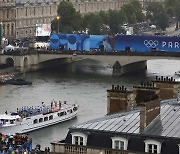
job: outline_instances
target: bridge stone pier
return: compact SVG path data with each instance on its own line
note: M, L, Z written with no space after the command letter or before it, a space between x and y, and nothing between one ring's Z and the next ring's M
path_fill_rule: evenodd
M180 57L176 57L168 56L170 57L164 56L156 56L126 55L101 55L93 54L95 55L89 54L81 54L75 55L71 54L53 53L47 52L49 53L41 53L22 55L0 55L0 64L7 64L15 67L13 68L18 71L23 72L24 70L29 71L31 71L40 69L56 65L71 63L83 60L90 59L102 62L103 63L109 64L113 69L113 75L120 75L134 72L142 70L147 69L147 60L158 59L169 59L180 60Z

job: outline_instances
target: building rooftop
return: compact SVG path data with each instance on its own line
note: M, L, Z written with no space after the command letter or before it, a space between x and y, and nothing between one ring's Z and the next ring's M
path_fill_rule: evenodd
M171 99L173 100L169 100L163 101L161 103L161 108L160 115L142 131L140 131L140 110L138 109L127 112L105 116L105 117L93 120L79 124L75 126L73 126L69 129L74 129L94 131L99 131L128 134L135 134L139 135L139 134L151 136L157 136L173 138L179 138L180 136L180 122L179 124L180 118L180 102L175 99Z
M20 4L31 3L43 3L52 2L56 2L59 0L16 0L16 4Z

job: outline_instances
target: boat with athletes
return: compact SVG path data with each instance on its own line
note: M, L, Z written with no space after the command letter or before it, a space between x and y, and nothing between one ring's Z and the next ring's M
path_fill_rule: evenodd
M28 107L26 106L21 108L17 108L16 112L7 113L7 111L3 114L0 115L0 132L6 134L12 134L12 135L16 133L25 133L38 129L52 125L65 121L69 120L75 117L76 117L78 110L78 105L76 104L69 104L68 105L66 101L62 102L60 101L58 102L53 100L49 106L46 106L44 102L43 101L41 106L32 107Z

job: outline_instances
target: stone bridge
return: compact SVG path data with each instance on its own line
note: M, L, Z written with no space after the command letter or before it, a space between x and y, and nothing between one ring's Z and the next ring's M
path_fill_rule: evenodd
M112 55L106 54L77 54L75 55L71 53L72 54L55 53L49 52L47 53L36 53L20 55L4 54L0 55L0 64L7 64L11 66L14 66L15 69L22 72L25 68L27 72L28 71L36 70L47 67L60 64L71 63L78 61L89 59L94 60L101 62L106 63L113 67L113 74L115 75L119 75L136 71L142 70L147 68L147 60L158 59L167 59L180 60L180 56L176 56L158 55L159 56L153 55L137 55L127 54L123 55L117 54L110 54Z

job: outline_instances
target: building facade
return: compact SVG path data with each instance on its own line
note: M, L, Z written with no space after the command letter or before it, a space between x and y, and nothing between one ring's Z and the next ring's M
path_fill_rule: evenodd
M128 3L132 0L85 0L87 1L81 0L77 0L75 1L71 1L73 5L76 10L77 11L78 11L83 14L85 13L96 12L102 11L115 10L120 10L123 5Z
M15 36L15 29L16 13L16 7L15 7L16 5L15 0L1 0L0 3L0 22L3 28L3 36L10 37Z
M12 39L16 38L18 39L35 36L36 30L36 24L42 23L43 24L51 24L51 22L57 15L58 0L41 0L37 1L33 0L2 0L4 1L0 1L0 21L3 26L3 36L7 38Z
M51 24L51 22L57 15L57 11L58 5L60 1L58 0L1 0L0 3L0 23L2 24L3 28L3 36L10 39L16 38L19 39L27 37L31 37L35 36L36 30L36 24L42 23L43 24ZM73 5L76 10L83 14L93 12L95 12L113 10L120 10L122 6L132 1L133 0L78 0L69 0ZM152 0L139 0L143 7L146 3L151 1ZM153 1L158 2L162 2L165 0L153 0Z

